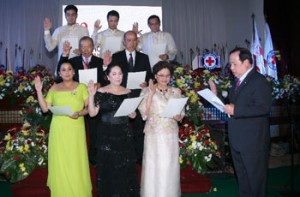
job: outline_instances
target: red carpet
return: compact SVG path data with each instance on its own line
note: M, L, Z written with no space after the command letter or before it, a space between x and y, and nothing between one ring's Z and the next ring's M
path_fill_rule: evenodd
M34 172L26 179L12 185L12 192L14 197L50 197L50 189L46 186L47 178L47 169L42 168L34 169ZM206 193L210 191L211 186L211 182L209 178L205 176L198 174L194 171L190 169L181 169L181 187L182 193ZM93 185L93 196L96 196L96 171L94 167L91 167L91 177ZM141 167L138 167L139 178L141 171Z

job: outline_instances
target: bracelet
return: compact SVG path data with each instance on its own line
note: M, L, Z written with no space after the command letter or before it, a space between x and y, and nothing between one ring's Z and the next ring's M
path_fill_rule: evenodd
M78 118L80 116L80 112L77 112Z

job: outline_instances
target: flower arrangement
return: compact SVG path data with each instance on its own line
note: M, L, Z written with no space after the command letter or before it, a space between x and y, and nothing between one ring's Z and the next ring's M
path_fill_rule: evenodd
M208 81L213 80L219 88L218 91L223 92L227 92L230 86L230 82L229 78L223 77L217 72L211 72L207 70L202 70L198 69L193 71L187 68L181 67L177 67L174 72L173 79L170 85L180 88L183 95L189 97L186 109L186 115L179 129L180 151L180 163L182 168L190 166L199 173L205 173L209 169L213 169L215 164L214 158L221 158L221 153L218 148L217 143L211 139L210 131L201 119L204 117L204 107L197 92L205 88L209 88Z
M23 71L18 72L18 73L19 74L15 75L10 71L5 72L2 70L0 70L0 100L5 99L7 99L15 101L19 99L23 100L30 96L34 95L35 93L34 83L34 79L38 74L43 80L43 91L46 92L51 86L54 82L53 78L48 71L45 66L41 65L37 65L28 71L27 73Z
M0 100L5 99L3 98L10 96L8 95L13 95L13 90L12 90L14 82L14 76L12 72L10 71L6 72L6 73L2 70L0 70Z
M0 156L1 172L3 172L8 180L13 183L24 179L32 172L34 168L38 167L47 167L47 154L48 150L47 145L48 139L48 135L45 130L40 127L36 126L34 127L27 123L26 123L21 127L15 127L7 131L6 135L2 141L0 141Z
M203 125L199 127L195 126L191 121L190 123L188 119L185 119L182 125L179 130L180 152L180 163L181 167L188 167L190 166L198 172L201 173L205 172L209 169L213 169L215 164L213 158L214 157L221 158L221 153L218 149L217 143L211 139L210 132L207 126Z
M267 80L271 83L272 87L272 97L274 101L279 101L288 102L285 104L299 104L300 102L300 79L291 75L284 75L283 78L282 78L277 81L276 82L273 78L267 77Z
M22 108L19 112L19 115L23 117L24 123L22 127L15 127L7 131L6 136L0 142L0 172L3 173L8 180L13 183L24 179L37 167L46 167L47 163L47 151L48 135L46 131L48 130L50 124L51 116L49 113L45 114L42 113L38 103L37 97L34 86L34 77L37 75L41 76L43 83L43 94L45 95L52 85L54 81L52 77L44 66L37 65L30 70L25 74L20 73L16 76L9 72L3 73L0 76L0 92L3 94L1 99L23 99L21 104ZM6 85L10 83L10 87Z

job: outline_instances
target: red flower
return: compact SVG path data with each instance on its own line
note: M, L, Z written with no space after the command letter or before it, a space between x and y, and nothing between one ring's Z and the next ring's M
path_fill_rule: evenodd
M10 172L6 172L5 175L6 177L10 177Z
M202 137L202 133L199 132L197 136L197 140L199 140L200 141Z
M186 163L187 165L191 165L190 161L187 161Z
M209 140L205 140L204 143L207 145L209 145Z
M31 107L28 111L29 113L33 113L33 109Z
M16 140L16 137L14 136L12 136L12 140Z
M15 161L19 160L19 158L16 154L13 158Z
M184 143L180 143L179 145L181 149L182 148L185 146Z

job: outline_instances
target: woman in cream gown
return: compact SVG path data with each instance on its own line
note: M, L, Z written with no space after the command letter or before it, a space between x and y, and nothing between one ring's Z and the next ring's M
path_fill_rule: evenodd
M173 98L182 98L181 91L177 88L168 86L172 73L172 65L166 62L158 62L153 68L153 73L157 82L156 84L153 84L152 79L149 83L149 87L143 90L141 94L144 98L144 99L139 107L139 109L143 118L146 122L144 130L145 135L144 144L144 148L142 168L141 193L141 197L177 197L181 195L180 184L179 146L178 137L178 132L179 130L177 122L183 118L184 112L175 116L172 118L162 118L161 115L168 102L168 99Z

